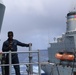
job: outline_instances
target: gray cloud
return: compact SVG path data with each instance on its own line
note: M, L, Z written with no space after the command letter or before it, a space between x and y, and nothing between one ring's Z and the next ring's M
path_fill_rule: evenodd
M54 37L61 35L62 33L66 31L66 15L68 12L70 8L69 8L71 4L71 0L66 0L68 1L64 0L14 0L16 1L10 0L4 0L4 4L6 5L6 10L5 14L2 28L1 33L1 37L2 43L7 37L7 32L10 30L14 31L15 36L14 37L23 42L30 43L28 42L32 42L33 44L33 49L46 49L48 46L48 42L50 38L50 41L52 41Z

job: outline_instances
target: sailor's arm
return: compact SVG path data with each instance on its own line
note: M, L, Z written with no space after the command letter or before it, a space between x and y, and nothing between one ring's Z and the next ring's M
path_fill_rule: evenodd
M29 44L31 43L28 44L17 41L17 45L24 47L29 47L30 45ZM32 42L31 45L32 47Z

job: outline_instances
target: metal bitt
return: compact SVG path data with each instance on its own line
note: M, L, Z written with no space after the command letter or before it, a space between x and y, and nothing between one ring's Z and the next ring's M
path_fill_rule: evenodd
M30 65L31 62L32 63L32 56L31 52L29 52L29 64L28 68L29 66L28 71L28 75L33 74L33 67L31 63ZM32 49L31 46L32 44L30 42L29 47L29 51L33 50Z

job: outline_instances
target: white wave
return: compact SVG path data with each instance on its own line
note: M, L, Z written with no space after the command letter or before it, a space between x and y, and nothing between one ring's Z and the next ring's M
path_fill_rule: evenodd
M35 73L39 73L39 71L38 66L33 66L33 72ZM42 70L41 68L41 73L46 73Z

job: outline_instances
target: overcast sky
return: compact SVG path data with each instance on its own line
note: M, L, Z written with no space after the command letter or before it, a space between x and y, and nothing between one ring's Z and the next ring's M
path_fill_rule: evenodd
M1 38L0 36L1 40L1 47L4 40L5 41L7 38L7 32L9 31L13 31L14 33L14 38L17 39L22 42L27 43L32 43L33 45L32 44L32 49L36 50L39 49L46 49L48 48L48 44L49 42L53 42L53 38L56 37L61 36L66 30L66 16L69 11L71 11L74 6L76 1L72 0L3 0L3 2L6 7L4 18L1 31ZM23 49L27 49L25 48L20 48Z

